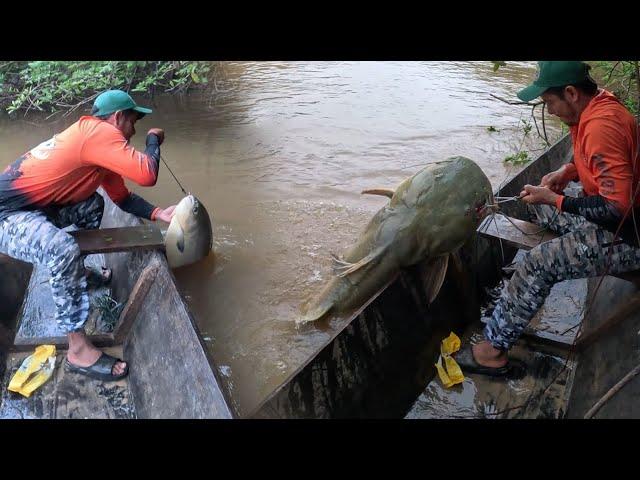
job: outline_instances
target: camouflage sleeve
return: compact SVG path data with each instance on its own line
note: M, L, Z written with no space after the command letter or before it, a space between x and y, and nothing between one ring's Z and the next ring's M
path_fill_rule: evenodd
M127 197L118 205L122 210L139 217L151 220L155 220L155 215L159 209L135 193L131 192L128 197Z
M160 160L160 146L158 137L154 134L148 134L146 138L146 143L145 153L155 162L156 168L156 172L159 168Z
M622 215L616 207L610 202L600 195L594 195L580 198L563 196L561 211L582 216L592 222L607 228L616 227L622 218Z

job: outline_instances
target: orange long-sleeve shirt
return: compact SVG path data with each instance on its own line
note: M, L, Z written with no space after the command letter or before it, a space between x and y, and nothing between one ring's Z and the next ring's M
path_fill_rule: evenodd
M101 186L115 203L119 204L129 196L130 192L125 186L124 177L142 186L155 186L158 172L158 160L149 154L135 150L116 127L93 116L84 116L61 133L32 149L6 168L0 176L0 217L5 213L23 208L68 205L85 200ZM151 135L152 143L157 140Z
M638 126L635 118L618 100L614 95L602 89L590 102L582 113L578 125L570 127L574 153L573 163L568 164L565 168L565 179L570 180L580 179L586 196L601 196L616 209L621 216L628 210L640 176L638 171L640 159L638 148ZM559 196L556 205L561 210L565 197ZM635 200L635 206L640 206L640 195Z

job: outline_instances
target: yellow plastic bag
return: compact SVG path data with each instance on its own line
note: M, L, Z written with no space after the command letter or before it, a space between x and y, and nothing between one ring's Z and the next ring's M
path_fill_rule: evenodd
M441 347L441 353L444 355L450 355L456 352L460 349L461 344L461 340L459 338L455 333L451 332L450 336L442 340Z
M28 398L33 392L50 378L55 368L56 348L52 345L37 346L34 353L25 359L11 380L8 387L10 391L16 392Z
M438 361L435 365L439 376L445 388L449 388L464 381L464 376L459 366L455 360L451 355L459 350L461 345L461 342L458 336L451 332L449 336L441 341L441 354ZM444 366L443 368L442 361L444 358Z

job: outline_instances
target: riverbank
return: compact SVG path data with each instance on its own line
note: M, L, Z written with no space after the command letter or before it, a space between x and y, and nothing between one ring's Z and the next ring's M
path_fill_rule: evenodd
M50 118L60 115L68 115L91 106L91 101L101 92L108 89L122 89L133 94L139 94L151 97L155 94L164 93L183 93L194 89L206 92L210 84L215 84L223 68L222 62L185 61L11 61L0 64L0 111L14 117L19 115L26 117L30 113Z

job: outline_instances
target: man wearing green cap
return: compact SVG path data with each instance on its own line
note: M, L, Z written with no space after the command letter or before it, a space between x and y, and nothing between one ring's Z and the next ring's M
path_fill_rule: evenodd
M589 74L589 65L576 61L539 62L538 76L532 84L518 93L520 99L527 102L541 96L549 113L558 117L569 126L573 144L573 160L559 169L544 176L539 186L525 185L519 197L532 208L538 223L549 227L561 236L531 250L519 264L501 296L484 330L485 340L473 346L471 358L465 354L459 363L466 372L499 376L520 375L525 371L522 362L508 358L507 353L543 303L555 283L566 280L627 272L640 269L640 236L634 228L634 208L640 206L640 198L637 194L639 176L636 167L640 159L638 151L638 128L636 120L614 95L598 86ZM582 197L564 196L563 192L569 182L578 179L583 187ZM640 214L635 221L640 223Z
M111 90L100 94L95 100L91 116L84 116L64 131L27 152L6 168L0 175L0 252L23 261L46 266L51 274L50 282L54 299L56 322L68 333L69 347L66 363L67 369L107 381L120 379L128 373L127 364L96 349L86 338L83 328L89 313L87 281L106 282L110 280L110 272L92 272L85 269L78 245L63 228L73 224L79 228L88 229L99 228L105 202L97 190L100 186L120 208L139 217L167 222L171 220L175 206L163 209L154 206L127 189L124 182L125 178L143 186L155 185L159 169L160 147L164 139L164 131L156 127L148 131L145 152L136 151L129 142L135 131L134 123L152 110L137 105L125 91Z

